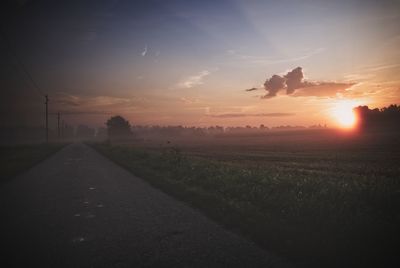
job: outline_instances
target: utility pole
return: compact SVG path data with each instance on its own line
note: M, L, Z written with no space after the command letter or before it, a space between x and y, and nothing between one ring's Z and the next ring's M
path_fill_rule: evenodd
M62 138L64 138L65 124L64 120L62 120L61 135Z
M58 130L58 138L60 141L60 112L58 112L57 115L57 121L58 123L57 122Z
M46 109L45 107L46 113L45 118L46 134L46 143L48 143L48 133L49 135L48 130L48 101L49 103L48 95L45 95L45 105Z

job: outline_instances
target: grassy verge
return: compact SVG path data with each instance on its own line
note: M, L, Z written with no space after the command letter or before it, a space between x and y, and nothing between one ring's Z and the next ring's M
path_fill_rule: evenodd
M15 176L33 166L55 152L62 148L65 144L35 144L33 145L27 145L5 146L0 146L0 159L1 163L0 176L0 184L4 183L15 177Z
M400 222L399 211L399 175L396 162L388 169L363 172L363 167L343 167L336 158L336 168L317 161L322 156L308 154L307 165L313 168L305 168L305 164L287 166L291 159L275 165L264 165L242 161L238 163L184 155L176 148L170 148L157 151L125 146L115 146L96 143L93 147L119 164L166 192L200 209L209 216L227 227L248 237L263 247L276 252L291 259L295 262L306 267L378 267L393 262L397 256L395 251L399 235L398 227Z

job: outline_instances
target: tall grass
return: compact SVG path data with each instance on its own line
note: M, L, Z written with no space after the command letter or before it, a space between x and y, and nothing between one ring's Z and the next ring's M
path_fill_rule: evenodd
M343 156L332 156L326 153L307 153L308 157L299 157L298 161L294 161L297 156L289 154L272 163L265 160L261 161L247 157L241 160L236 157L222 160L206 153L201 156L188 156L175 147L171 147L160 150L148 150L133 147L96 144L96 149L154 185L200 209L211 217L229 228L254 240L263 247L277 252L292 259L300 265L322 267L363 267L392 262L396 257L395 246L399 238L400 181L399 170L394 162L386 161L384 165L375 165L373 169L364 168L357 160L353 164ZM345 157L365 159L360 163L366 163L367 156L363 153ZM278 153L273 159L280 158Z

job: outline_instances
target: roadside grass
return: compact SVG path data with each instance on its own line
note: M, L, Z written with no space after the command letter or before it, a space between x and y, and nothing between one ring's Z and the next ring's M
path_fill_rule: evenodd
M0 176L0 184L4 183L10 180L20 173L28 169L57 151L62 148L66 144L31 144L29 145L0 146L0 159L1 163Z
M222 157L206 152L191 154L181 152L179 148L148 149L131 146L115 146L107 144L91 144L95 149L153 185L201 210L207 215L230 229L251 239L263 247L289 258L300 266L311 267L383 267L397 260L397 245L399 240L400 206L400 178L397 158L387 159L381 163L376 163L375 153L358 152L351 154L334 155L326 152L306 152L306 154L282 153L241 156L246 153L234 154L230 152Z

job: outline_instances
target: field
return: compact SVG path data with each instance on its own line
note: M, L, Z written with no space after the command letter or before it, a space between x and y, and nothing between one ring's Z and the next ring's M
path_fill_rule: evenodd
M112 145L108 143L91 145L97 150L162 190L192 205L233 231L243 234L265 248L290 259L296 264L306 267L382 267L398 260L396 247L399 238L400 208L400 144L396 134L381 135L376 134L364 135L328 131L295 131L256 136L223 136L199 139L179 138L164 140L143 140L132 144Z
M0 184L4 183L13 178L20 173L29 168L33 166L51 154L55 152L64 146L63 144L32 144L30 145L22 145L4 146L0 146L0 159L1 163L0 178Z

